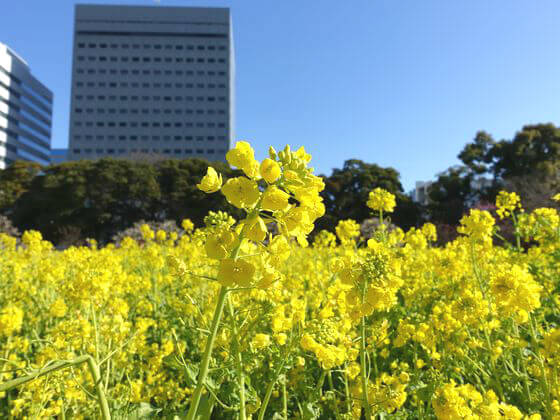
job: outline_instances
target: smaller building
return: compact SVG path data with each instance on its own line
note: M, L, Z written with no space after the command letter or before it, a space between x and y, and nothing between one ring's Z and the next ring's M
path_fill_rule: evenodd
M5 44L0 43L0 169L4 168L16 160L24 160L37 162L47 166L50 162L50 150L52 115L53 93L33 76L27 63L17 54Z
M431 181L416 181L415 188L412 193L412 197L413 201L423 205L427 205L429 200L429 189L433 182Z
M57 148L55 149L51 149L50 162L52 164L58 164L63 163L67 161L68 149L66 148Z

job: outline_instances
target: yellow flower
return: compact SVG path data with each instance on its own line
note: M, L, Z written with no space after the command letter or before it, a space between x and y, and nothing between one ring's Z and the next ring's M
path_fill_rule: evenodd
M369 197L367 202L367 206L376 211L392 212L396 204L395 195L383 189L378 187L369 193Z
M254 151L248 142L240 141L236 143L235 148L228 151L226 155L226 159L230 165L242 169L245 174L251 178L258 176L259 170L259 165L254 156Z
M481 240L484 242L491 242L491 237L495 221L494 219L488 211L483 211L476 209L471 209L469 216L463 216L460 221L461 226L457 228L457 232L467 235L476 240Z
M560 193L556 194L552 197L552 200L559 202L560 202Z
M182 228L188 233L190 233L193 231L194 227L194 226L193 222L189 219L187 218L188 219L184 219L181 224Z
M234 260L232 259L225 259L221 261L217 278L220 283L225 286L230 287L234 285L238 285L244 287L249 287L252 282L255 271L255 267L250 263L241 259Z
M67 312L67 307L63 299L61 298L57 298L51 305L49 309L49 313L54 317L63 317Z
M270 337L269 335L260 333L257 333L251 342L251 346L253 350L256 350L265 348L269 346L271 342Z
M273 211L286 211L289 207L289 194L281 190L275 186L269 186L265 191L263 195L263 199L261 203L262 210Z
M236 237L234 233L228 230L224 230L210 235L207 239L205 243L205 249L207 254L209 258L217 259L221 259L226 258L233 248Z
M284 333L278 333L277 335L276 333L274 337L278 345L282 345L286 344L287 340L287 335Z
M360 235L360 227L358 223L351 219L343 220L339 221L335 229L336 234L342 243L347 243L353 240Z
M262 242L265 238L268 231L266 225L261 217L257 216L245 222L247 227L245 235L247 238L256 242Z
M521 208L520 198L515 192L509 193L505 191L500 191L496 198L496 204L497 210L496 212L501 219L508 216L513 213L516 209Z
M15 306L11 305L4 308L0 311L0 335L9 336L20 331L23 323L23 311L19 308Z
M279 178L281 174L281 170L279 164L275 161L269 158L265 158L262 162L260 166L260 173L263 179L267 182L271 184L275 182Z
M217 191L221 188L222 184L222 178L221 174L218 174L214 168L208 166L207 174L203 177L201 181L197 186L198 188L206 193L212 193Z
M228 202L239 208L248 208L254 206L257 202L259 200L260 194L257 183L244 177L237 177L228 180L222 188L222 192L225 196Z

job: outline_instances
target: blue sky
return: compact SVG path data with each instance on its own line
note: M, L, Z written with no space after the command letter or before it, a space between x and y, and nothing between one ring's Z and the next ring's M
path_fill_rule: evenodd
M312 155L316 172L328 174L347 159L354 158L399 169L405 189L411 188L416 180L432 179L436 173L458 162L456 156L466 142L471 140L478 130L484 129L498 138L511 138L525 123L560 122L560 4L559 0L406 0L218 0L160 0L161 6L227 6L232 8L237 69L236 138L252 141L259 158L263 158L269 146L304 145ZM4 0L0 38L28 61L34 74L55 93L53 147L66 147L68 130L73 18L73 0ZM153 0L93 1L89 3L157 5Z

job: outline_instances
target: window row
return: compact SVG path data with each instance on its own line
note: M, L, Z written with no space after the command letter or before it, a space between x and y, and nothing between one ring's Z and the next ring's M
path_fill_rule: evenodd
M200 57L148 57L130 56L132 57L123 56L119 57L115 56L80 56L82 55L76 57L78 62L97 62L95 61L104 62L121 62L126 63L130 62L135 63L174 63L207 63L211 64L222 63L226 63L226 58L206 57L208 58Z
M187 88L188 83L153 83L153 84L146 82L142 83L136 82L108 82L98 82L100 83L90 82L85 83L83 82L77 82L76 87L78 88L86 86L89 87L99 87L103 88L107 87L114 88L120 87L121 88L142 88L142 89L151 87L156 88L171 88L180 89ZM226 89L226 84L224 83L207 83L205 88L214 89L212 88ZM202 84L197 83L195 87L200 88Z
M75 95L75 100L80 101L84 100L91 101L95 100L99 101L151 101L178 102L187 101L191 102L196 100L198 102L226 102L227 97L223 96L216 97L214 96L195 96L162 96L156 95L152 96L142 95L143 96L133 95L130 96L126 95Z
M74 111L78 114L95 114L93 113L102 114L142 114L147 115L151 114L182 115L184 114L189 115L226 115L227 111L223 109L195 109L197 110L189 109L165 109L155 108L151 109L143 108L142 109L136 108L95 108L97 109L89 108L75 108Z
M119 70L115 69L90 69L76 68L76 74L87 74L92 75L97 74L104 75L108 74L113 75L123 75L164 76L204 76L205 72L203 71L197 72L190 70L185 71L181 70L174 70L176 71L168 70L131 70L123 69ZM228 75L226 71L213 72L212 70L205 73L210 76L223 76Z
M147 49L162 50L175 50L179 51L183 50L187 50L194 51L192 50L202 51L206 50L211 51L224 51L228 48L224 45L206 45L178 44L174 45L170 44L151 44L143 43L145 44L111 43L92 43L78 42L77 46L80 49L87 48L94 49L96 48L105 49L109 48L114 49L120 48L125 49L142 49L149 50Z
M145 135L95 135L97 136L89 135L74 135L73 138L75 141L106 140L112 141L116 140L125 141L164 141L220 141L222 142L227 140L227 136L185 136L177 135L173 136L167 135L162 136L158 135L151 136Z
M130 87L135 88L140 88L144 89L149 88L155 88L162 89L160 88L169 89L178 88L180 89L184 87L184 83L150 83L146 82L140 83L134 82L130 83ZM120 85L116 82L76 82L76 88L89 87L111 88L115 88ZM121 83L121 87L124 85L128 84L128 82L124 82L126 83ZM226 85L220 84L220 87Z
M201 155L205 154L212 155L219 153L223 154L226 153L226 149L146 149L148 148L140 149L123 149L125 148L117 149L102 149L98 148L96 149L86 148L84 149L76 148L71 151L75 154L100 154L119 155L140 153L151 154L163 154L168 155L172 154L177 155Z
M194 128L192 127L203 128L205 127L210 128L226 128L226 124L224 123L206 122L208 123L199 122L195 123L191 122L154 122L150 123L145 121L140 123L138 122L107 122L99 121L95 123L91 122L86 122L76 121L74 123L74 127L98 127L102 128L105 127L114 128L116 127L125 128L129 127L134 128L140 127L145 128L153 127L151 128Z

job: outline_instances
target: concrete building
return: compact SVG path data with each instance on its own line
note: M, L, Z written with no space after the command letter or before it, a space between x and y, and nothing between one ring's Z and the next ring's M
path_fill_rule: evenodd
M50 163L50 150L52 115L53 93L33 76L27 63L5 44L0 43L0 170L4 168L16 160L24 160L33 161L46 165Z
M64 148L53 148L55 149L51 149L50 162L52 164L59 164L67 161L68 149Z
M75 14L69 143L68 160L89 159L109 156L118 157L151 154L177 158L202 157L211 160L224 160L234 134L234 58L230 12L228 8L212 8L133 6L76 5Z
M433 182L431 181L417 181L415 184L415 188L412 193L412 197L413 201L423 205L427 205L429 201L429 189Z

